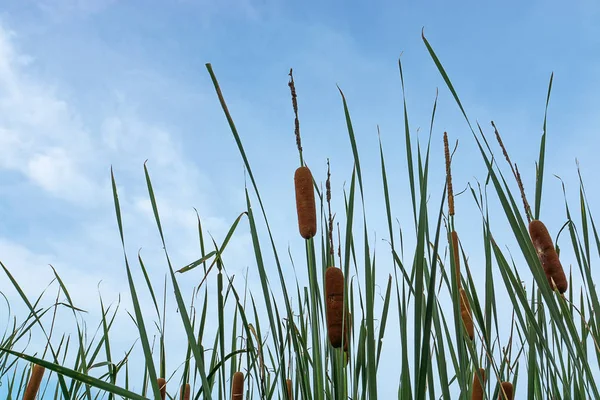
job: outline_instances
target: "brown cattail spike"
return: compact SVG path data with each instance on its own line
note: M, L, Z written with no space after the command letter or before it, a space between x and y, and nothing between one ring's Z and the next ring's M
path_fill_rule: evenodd
M459 292L461 300L460 307L462 320L464 324L466 330L471 340L473 340L474 336L474 331L472 315L470 305L466 293L462 287Z
M290 69L289 76L290 76L290 80L288 83L291 92L293 109L295 116L295 129L294 129L296 140L297 147L299 152L302 153L302 149L300 133L298 114L297 95L294 82L292 69Z
M568 285L566 277L548 230L542 222L538 220L532 220L529 225L529 231L531 239L549 283L554 290L554 284L561 294L567 291Z
M182 400L190 400L190 385L191 384L187 383L182 387L182 391L181 396Z
M316 221L316 213L315 200L312 175L310 170L307 166L302 166L297 169L294 177L296 197L296 202L298 218L299 229L301 236L305 239L311 239L316 233L317 224Z
M454 205L454 199L452 183L451 168L451 159L449 149L448 141L447 132L444 132L444 151L446 167L447 189L448 194L448 198L449 216L453 216L455 214Z
M160 391L161 396L161 400L165 400L166 396L166 381L163 377L157 379L157 383Z
M328 335L330 343L335 349L341 347L342 337L344 330L342 326L343 320L344 284L344 277L341 269L334 267L328 267L325 274L326 309L328 331Z
M27 386L24 395L23 400L34 400L39 390L43 376L46 369L40 365L34 364L32 368L31 375Z
M460 288L461 286L460 262L459 244L458 240L458 236L455 230L451 232L452 239L452 243L454 256L455 266L455 272L457 283L457 287Z
M292 381L291 379L287 379L286 383L287 389L288 400L293 400L293 388Z
M242 400L243 398L244 382L244 375L242 372L238 371L233 375L232 386L232 390L231 399L234 400Z
M483 400L484 398L483 396L485 384L485 369L481 368L479 370L479 375L481 376L481 380L477 373L474 373L472 389L472 395L471 400Z
M510 382L505 381L501 383L501 385L499 393L499 400L513 400L514 390L513 384Z

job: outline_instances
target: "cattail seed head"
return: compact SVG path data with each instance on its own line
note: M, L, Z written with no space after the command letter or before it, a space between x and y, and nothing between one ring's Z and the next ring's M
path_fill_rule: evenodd
M335 348L339 348L341 345L344 329L342 326L343 321L344 283L344 277L341 269L334 267L330 267L326 269L325 277L326 309L329 343Z
M471 400L483 400L484 398L483 396L485 384L485 369L481 368L480 367L479 372L481 376L481 381L477 373L474 373L472 389L472 395Z
M182 391L181 396L182 400L190 400L190 385L191 384L187 383L182 387Z
M474 336L474 329L471 309L468 300L466 293L462 287L459 292L461 300L460 306L461 316L463 322L466 330L471 340L473 340Z
M452 243L454 256L455 266L455 272L457 283L457 287L460 288L461 286L460 262L459 244L458 240L458 236L456 231L452 231L451 233L452 239Z
M286 384L287 388L288 400L293 400L293 388L292 381L291 379L287 379Z
M234 400L242 400L243 398L244 382L244 375L242 372L238 371L233 375L232 384L232 390L231 399Z
M34 400L39 390L43 376L46 369L40 365L34 364L32 368L31 375L27 386L24 395L23 400Z
M163 377L157 379L157 383L160 391L161 396L161 400L165 400L166 396L166 381Z
M499 400L513 400L514 390L513 384L510 382L506 381L501 383L501 385L499 393Z
M553 289L555 284L561 294L567 291L568 283L564 271L549 233L544 224L538 220L532 220L529 224L529 231L531 239L548 281Z
M317 225L315 200L312 175L310 169L305 166L301 166L296 170L294 178L299 229L301 236L305 239L311 239L316 233Z

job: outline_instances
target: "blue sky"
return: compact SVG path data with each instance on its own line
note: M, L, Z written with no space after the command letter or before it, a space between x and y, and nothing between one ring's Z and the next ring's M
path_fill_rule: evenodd
M105 302L115 301L122 292L124 308L131 310L110 188L110 165L114 168L122 200L128 256L133 259L140 248L156 285L162 281L166 268L146 193L142 162L148 159L173 263L182 266L198 257L195 206L207 228L219 242L244 207L244 167L203 64L211 62L245 145L282 253L290 246L300 258L303 253L296 229L292 176L297 164L287 73L294 67L305 156L318 181L325 180L327 156L332 160L334 207L342 215L341 189L350 179L352 160L337 83L347 97L363 162L370 232L379 239L386 237L378 159L377 124L385 147L392 188L394 213L410 233L411 221L403 137L402 101L397 59L402 53L411 130L425 140L435 93L439 87L438 109L432 145L432 199L436 201L443 187L442 133L446 130L460 144L453 167L455 188L485 179L485 171L467 127L420 39L422 28L444 64L472 120L478 120L490 135L489 121L495 119L513 160L518 163L531 199L548 80L553 71L555 78L549 112L546 200L542 214L554 236L563 222L560 184L552 175L561 175L574 195L577 189L575 158L579 159L590 199L599 198L600 184L593 179L600 165L597 155L600 100L600 7L592 1L566 3L557 1L503 2L502 6L468 2L373 2L365 3L265 0L181 1L55 0L5 0L0 9L0 257L30 296L37 296L52 278L49 263L57 268L79 306L90 310L90 321L98 316L98 281ZM228 270L234 274L249 268L249 287L259 287L246 227L233 240ZM477 243L479 219L472 200L464 196L457 200L457 228L463 240ZM135 336L130 321L123 317L121 345L125 348ZM16 305L19 301L6 279L0 279L0 289ZM497 235L510 244L505 222L498 218ZM376 244L380 255L388 251L384 244ZM467 251L477 261L480 248ZM73 326L66 313L63 329ZM15 314L25 310L15 305Z

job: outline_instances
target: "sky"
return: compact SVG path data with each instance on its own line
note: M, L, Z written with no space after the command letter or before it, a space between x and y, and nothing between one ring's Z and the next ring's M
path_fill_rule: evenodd
M412 227L403 134L402 95L397 60L402 59L411 133L423 142L427 139L433 101L440 90L432 139L431 201L438 205L444 183L442 132L459 143L452 169L455 189L486 180L484 166L467 126L420 38L422 29L444 65L471 120L476 121L491 135L490 119L495 121L513 161L518 164L531 199L549 77L555 73L549 109L545 197L541 214L554 237L565 220L560 182L554 175L564 178L570 200L577 199L577 159L593 209L600 192L600 183L593 178L600 167L598 156L600 116L600 7L592 0L566 3L552 0L487 4L479 2L372 2L253 0L181 0L167 1L71 0L3 0L0 5L0 258L30 297L35 299L53 279L51 264L64 281L76 305L87 310L90 331L99 320L99 295L107 305L117 301L120 292L122 310L132 310L110 184L110 171L113 167L123 212L126 254L134 266L140 250L154 285L162 287L167 267L148 198L143 166L146 160L155 190L171 261L180 267L200 257L195 207L205 228L220 244L234 220L245 210L244 166L204 64L211 63L238 129L263 198L279 252L287 255L287 247L301 261L304 249L297 232L292 179L298 160L293 133L293 116L287 83L289 68L294 68L305 159L319 183L325 181L328 156L331 160L334 212L343 213L343 188L349 185L353 162L338 85L348 101L363 167L369 231L383 260L389 252L382 198L377 127L384 145L395 216L410 234ZM248 227L243 224L231 242L226 263L229 274L248 274L249 289L260 291ZM457 229L464 243L480 244L480 218L469 195L457 196ZM117 348L126 349L138 335L124 311L114 338ZM26 310L8 279L1 277L0 290L11 303L13 315L24 317ZM514 246L502 216L495 220L497 237ZM202 276L192 272L182 285L189 295ZM72 314L64 313L57 325L64 331L73 328ZM481 245L466 249L474 264L481 259ZM379 268L378 283L383 286L391 269ZM472 267L474 279L483 286L484 272ZM176 330L167 340L174 344L184 336ZM181 350L174 350L170 365L176 368ZM391 351L381 362L394 362ZM283 268L293 273L287 258Z

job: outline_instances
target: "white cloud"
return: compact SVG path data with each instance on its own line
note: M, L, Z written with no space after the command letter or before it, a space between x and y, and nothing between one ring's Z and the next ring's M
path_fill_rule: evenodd
M53 89L38 82L27 73L27 68L31 61L29 57L20 55L10 40L15 34L0 27L0 96L0 168L22 174L33 184L55 196L75 203L84 204L94 200L100 187L85 173L94 152L90 138L76 115L65 101L59 98Z

